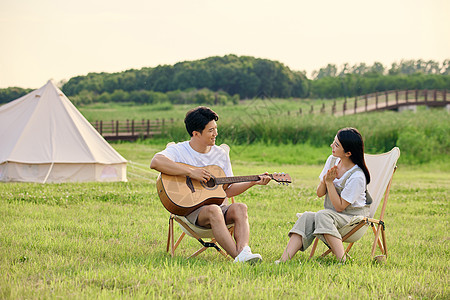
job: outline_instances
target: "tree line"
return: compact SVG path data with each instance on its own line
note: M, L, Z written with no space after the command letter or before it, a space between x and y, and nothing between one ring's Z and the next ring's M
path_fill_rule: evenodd
M356 64L352 66L345 64L338 68L335 64L329 64L325 67L313 72L313 80L310 81L309 90L309 97L316 98L323 98L352 97L376 92L380 92L392 90L435 89L450 89L450 60L448 59L441 63L433 61L415 60L403 60L398 63L393 63L390 69L385 68L383 64L376 62L372 65L368 65L364 63Z
M350 97L373 92L397 89L450 89L450 59L440 63L434 61L414 60L403 60L394 64L388 69L379 62L369 65L362 63L351 66L347 64L338 67L332 63L314 72L310 80L304 71L293 71L280 62L246 56L227 55L222 57L215 56L199 60L182 62L172 65L162 65L152 68L133 69L116 73L90 73L84 76L73 77L62 85L62 91L76 104L86 104L94 102L115 102L156 103L169 102L175 104L181 103L216 104L236 103L240 99L253 98L262 96L276 98L323 98ZM14 88L0 89L0 103L11 101L27 93L28 89Z

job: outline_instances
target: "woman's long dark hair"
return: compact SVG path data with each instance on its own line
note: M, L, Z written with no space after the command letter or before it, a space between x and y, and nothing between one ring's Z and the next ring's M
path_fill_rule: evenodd
M356 164L361 168L365 175L366 179L366 183L369 184L370 180L370 174L366 165L364 158L364 145L362 137L358 130L354 128L343 128L337 132L337 137L343 148L345 152L351 152L350 158L352 162Z

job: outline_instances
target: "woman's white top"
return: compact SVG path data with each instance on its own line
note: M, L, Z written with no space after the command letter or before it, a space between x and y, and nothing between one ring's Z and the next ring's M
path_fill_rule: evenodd
M356 165L350 169L339 178L334 179L333 183L337 187L343 188L341 194L341 198L348 202L354 207L364 207L366 204L366 179L364 173L361 168ZM323 169L318 178L322 181L324 176L329 169L333 167L332 164L333 155L330 155L327 160ZM348 173L355 169L356 167L357 169L346 181L344 187L342 184ZM337 158L334 165L338 165L340 158Z

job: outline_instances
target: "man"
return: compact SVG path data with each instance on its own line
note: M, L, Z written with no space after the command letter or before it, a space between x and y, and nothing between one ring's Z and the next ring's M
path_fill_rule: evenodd
M183 163L191 166L200 167L211 165L217 165L223 169L227 177L233 176L229 155L221 148L215 145L216 138L218 134L217 128L218 114L206 107L198 107L187 112L184 122L186 129L191 137L190 140L172 145L155 155L151 161L150 168L169 175L188 176L199 181L206 182L211 178L211 174L205 169L199 168L191 168L177 163ZM216 239L226 252L234 258L236 262L258 262L262 260L261 255L252 253L248 245L249 239L249 227L246 204L240 203L234 203L230 205L224 203L220 205L204 205L186 216L189 221L198 226L211 228ZM260 181L236 183L224 187L227 197L232 197L240 194L256 184L267 185L271 178L266 174L260 175ZM226 224L235 223L234 241L227 228Z

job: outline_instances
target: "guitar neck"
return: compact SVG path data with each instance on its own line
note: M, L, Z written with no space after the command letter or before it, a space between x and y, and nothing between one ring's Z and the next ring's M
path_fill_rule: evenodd
M215 178L216 185L217 184L229 184L243 182L257 181L261 179L260 178L258 175L251 175L249 176L239 176L227 177L223 177ZM272 173L267 175L269 176L273 179Z

